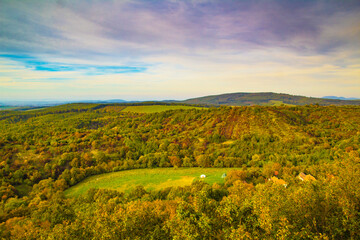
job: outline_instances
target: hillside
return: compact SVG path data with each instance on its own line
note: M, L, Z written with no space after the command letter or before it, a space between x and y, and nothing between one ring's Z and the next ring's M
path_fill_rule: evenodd
M290 233L298 239L321 239L324 235L329 239L350 239L357 234L360 218L358 213L360 174L360 106L272 106L193 108L155 103L148 103L146 107L136 104L70 104L29 111L0 111L0 239L103 239L105 235L110 239L192 239L195 235L199 239L240 239L243 233L250 239L268 239L272 235L286 238ZM228 171L224 182L212 181L208 184L201 181L191 181L207 168L213 168L223 173L226 168L238 169ZM153 173L167 172L160 177L148 180L141 177L130 177L125 170L140 170L147 168ZM301 181L298 177L299 173L310 174L316 179L312 182ZM80 191L75 199L69 192L78 187ZM192 176L186 169L197 172Z
M344 100L334 99L316 98L300 96L278 93L267 92L259 93L243 93L233 93L207 96L185 100L184 103L193 104L225 105L236 106L249 106L253 105L270 106L274 106L283 104L286 105L298 105L317 104L322 106L337 105L360 105L360 100Z

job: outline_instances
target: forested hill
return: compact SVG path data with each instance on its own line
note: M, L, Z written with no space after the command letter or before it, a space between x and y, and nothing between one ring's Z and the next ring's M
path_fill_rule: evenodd
M265 106L274 106L283 104L288 105L298 105L317 104L322 106L337 105L360 105L360 100L343 100L335 99L317 98L301 96L292 95L279 93L266 92L260 93L233 93L217 95L207 96L185 100L184 103L195 104L208 104L219 105L242 106L260 105Z
M190 108L167 110L168 106L154 105L153 113L144 113L142 106L133 106L98 104L71 104L62 106L30 111L0 111L0 238L5 239L241 239L356 239L359 230L360 182L360 106L334 106L324 107L315 105L266 107L260 106L242 107ZM64 190L93 175L131 169L159 167L165 168L198 167L236 167L242 169L228 173L224 185L195 182L189 187L174 187L156 191L147 191L139 186L129 193L103 189L93 189L77 199L64 197ZM300 173L311 174L315 180L311 182L300 181L298 177ZM283 181L288 184L286 188L278 183ZM279 181L269 181L270 177Z

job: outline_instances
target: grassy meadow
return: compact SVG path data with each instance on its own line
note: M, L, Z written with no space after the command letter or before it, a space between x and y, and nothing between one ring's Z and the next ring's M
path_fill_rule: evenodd
M263 105L266 106L297 106L295 105L282 102L284 101L277 100L269 100L269 102Z
M128 192L129 191L138 185L142 185L147 190L158 190L170 187L183 186L190 185L195 180L200 180L210 184L217 183L223 183L225 179L221 176L234 168L156 168L154 169L139 169L122 171L92 176L65 191L66 196L71 197L76 197L85 193L91 188L115 189L115 190ZM200 178L201 174L205 174L206 178Z

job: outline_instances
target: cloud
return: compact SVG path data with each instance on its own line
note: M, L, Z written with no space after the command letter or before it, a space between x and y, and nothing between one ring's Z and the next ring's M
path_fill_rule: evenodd
M347 17L352 18L353 25L360 24L358 18L360 3L356 1L292 1L75 1L18 1L5 1L2 8L0 48L10 51L21 51L63 54L68 55L76 54L83 55L116 53L120 55L138 57L144 54L199 50L216 49L244 51L264 47L280 46L299 51L320 52L341 46L360 34L358 30L355 36L350 33L337 37L337 44L330 42L329 38L325 41L321 41L322 32L329 19L333 22L340 20L340 24L347 21Z
M337 91L342 91L344 96L358 96L359 82L357 75L359 67L356 63L360 62L360 1L344 1L326 0L308 1L265 0L252 1L214 0L171 1L167 0L147 1L143 0L119 1L81 0L77 1L63 0L35 1L2 0L0 11L0 60L2 76L0 82L20 91L22 83L41 82L51 90L62 92L74 89L83 92L88 89L89 94L101 90L105 96L108 92L116 92L137 98L141 96L160 96L169 98L173 95L187 97L227 91L266 91L285 92L309 95L321 91L325 95L341 95ZM16 92L4 89L2 94L16 96ZM43 95L51 93L44 90ZM56 82L63 83L66 88Z

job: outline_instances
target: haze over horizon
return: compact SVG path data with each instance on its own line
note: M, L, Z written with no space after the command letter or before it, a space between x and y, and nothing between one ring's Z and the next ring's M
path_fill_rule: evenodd
M200 0L186 1L116 1L84 0L76 1L62 0L40 1L0 0L0 100L81 100L90 99L159 100L172 99L179 100L202 96L236 92L273 92L315 97L336 96L360 98L360 1L282 1L234 1Z

